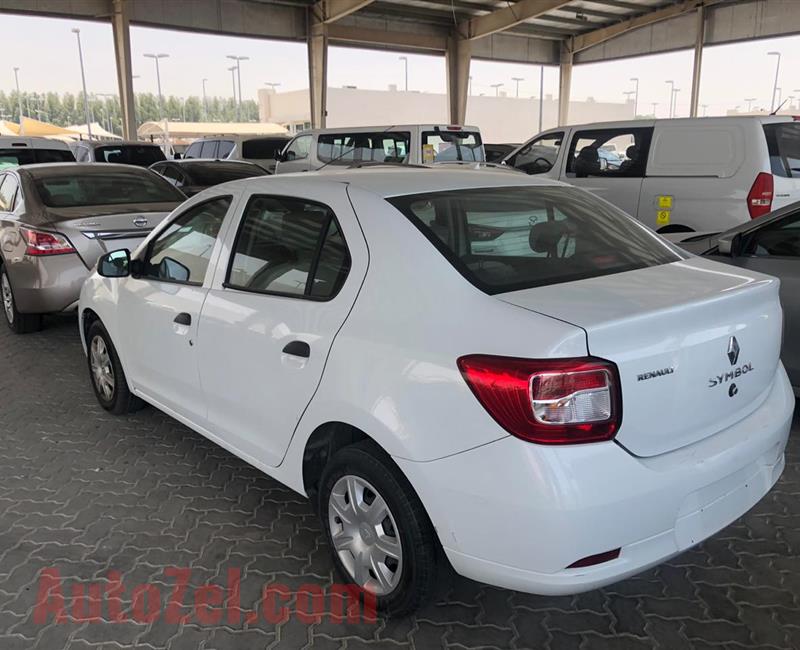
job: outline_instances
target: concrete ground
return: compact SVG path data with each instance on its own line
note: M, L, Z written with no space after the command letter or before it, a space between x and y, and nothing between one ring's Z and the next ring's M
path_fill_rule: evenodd
M800 648L800 420L796 417L784 475L778 485L753 511L698 548L640 576L602 590L573 597L539 597L488 587L454 576L443 581L440 600L411 618L347 624L329 616L310 624L293 615L285 622L269 623L267 610L275 621L284 592L291 606L298 591L304 597L336 581L319 525L307 501L153 408L122 418L111 417L97 405L91 389L73 318L50 319L45 332L17 338L0 326L0 647L84 650L129 648L206 650L278 648L554 648L786 648ZM229 606L222 619L192 604L221 593ZM240 573L240 617L229 592L206 585L226 586ZM272 585L281 598L262 601L263 586ZM112 592L116 571L122 583ZM189 581L185 588L176 593L175 584ZM135 620L108 622L117 615ZM265 611L256 621L249 611Z

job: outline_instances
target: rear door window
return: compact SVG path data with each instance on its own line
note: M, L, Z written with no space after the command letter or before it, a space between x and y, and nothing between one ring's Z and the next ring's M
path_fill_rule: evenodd
M18 187L17 179L13 176L8 174L3 177L2 184L0 187L0 210L8 212L13 211L15 203L15 199Z
M785 123L776 123L763 125L768 146L772 173L780 177L800 178L800 122L789 122Z
M217 140L207 140L203 142L200 154L200 158L208 159L212 159L216 157L217 147Z
M324 205L286 197L255 196L248 203L237 236L228 272L227 287L248 291L323 300L330 299L337 293L349 271L350 257L340 230L332 211Z
M264 160L275 159L288 141L284 138L257 138L248 140L242 142L242 159Z
M201 153L202 147L202 141L198 141L191 144L186 150L184 154L184 158L199 158Z
M588 278L679 261L683 258L670 246L637 222L616 209L598 202L590 195L572 188L515 186L500 188L467 189L391 198L390 202L408 217L467 280L486 293L493 294Z
M217 157L220 159L226 159L234 149L235 143L231 140L220 140L218 146Z
M597 177L641 177L645 175L646 163L652 135L652 128L615 128L579 131L573 135L568 153L566 173L576 178Z
M394 163L406 163L407 159L411 137L410 132L379 132L375 133L350 133L322 134L318 135L317 156L320 161L331 163L349 164L357 162Z
M459 161L474 161L483 162L485 158L480 132L436 130L422 132L421 136L422 144L422 162ZM426 159L426 155L432 155L432 160Z

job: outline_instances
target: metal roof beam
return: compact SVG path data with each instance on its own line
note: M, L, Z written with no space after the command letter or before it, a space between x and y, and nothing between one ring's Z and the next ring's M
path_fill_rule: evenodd
M318 0L313 9L316 16L319 21L326 24L332 23L370 4L374 0Z
M346 25L329 25L328 30L328 40L361 44L379 45L402 48L409 48L413 50L427 50L444 52L447 48L447 36L414 32L387 31L379 29L372 29Z
M519 1L481 16L474 17L459 24L458 32L465 38L472 40L485 37L508 29L526 21L568 4L572 0L519 0Z
M709 0L685 0L677 4L672 5L631 18L622 21L612 25L573 37L572 50L575 53L589 48L633 30L688 13L697 9L698 6L704 6L710 3Z

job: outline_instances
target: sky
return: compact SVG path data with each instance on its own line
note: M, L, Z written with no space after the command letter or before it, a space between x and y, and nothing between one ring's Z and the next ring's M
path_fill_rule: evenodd
M207 95L230 97L232 89L229 55L250 57L240 65L243 98L256 98L257 90L268 82L279 84L278 92L308 87L307 53L305 44L236 37L207 35L139 27L130 28L136 92L157 92L155 62L142 56L146 53L169 53L160 63L162 90L165 95L202 95L202 78L206 78ZM70 29L80 28L89 93L117 93L111 26L103 23L0 14L4 54L0 74L0 88L10 92L14 87L13 67L20 67L20 89L30 91L80 92L81 82L76 37ZM790 63L800 60L800 35L704 48L700 102L710 116L738 106L744 111L753 97L752 108L770 106L776 59L766 52L781 51L782 59L778 84L784 97L794 95L793 104L800 103L800 81ZM650 114L655 109L657 116L667 117L670 79L678 89L676 115L688 115L691 83L692 51L681 51L573 67L572 98L582 100L591 97L598 101L625 101L625 92L634 90L633 76L639 79L639 114ZM404 64L400 53L335 47L329 49L329 86L355 85L360 88L385 89L391 84L404 88ZM512 96L517 93L514 76L524 79L519 84L520 97L538 96L540 66L472 60L472 93L491 95L502 91ZM408 55L409 90L445 93L446 74L443 56ZM545 94L558 95L558 68L544 67ZM498 90L492 84L504 84Z

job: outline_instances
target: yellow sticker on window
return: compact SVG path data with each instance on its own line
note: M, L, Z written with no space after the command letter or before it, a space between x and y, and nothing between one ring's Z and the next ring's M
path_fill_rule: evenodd
M435 150L433 144L423 144L422 151L422 158L424 164L429 164L435 162Z
M671 211L667 210L657 210L656 225L661 226L668 225L670 222Z
M661 195L657 197L658 202L658 206L660 210L667 210L672 209L673 205L673 197L669 195Z

